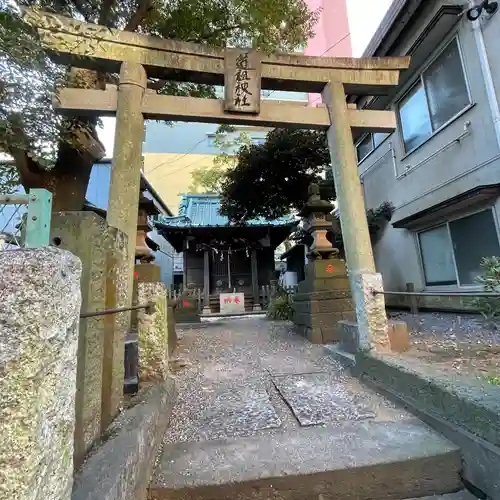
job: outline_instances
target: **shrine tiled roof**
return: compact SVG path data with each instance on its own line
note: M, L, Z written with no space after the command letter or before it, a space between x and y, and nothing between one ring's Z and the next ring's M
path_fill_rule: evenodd
M179 206L179 216L174 217L160 216L156 221L163 226L181 228L198 227L221 227L230 225L227 217L220 214L220 198L214 194L188 194L182 196ZM254 226L286 226L296 224L296 219L292 216L288 216L273 220L269 220L262 218L253 219L247 222L247 225Z

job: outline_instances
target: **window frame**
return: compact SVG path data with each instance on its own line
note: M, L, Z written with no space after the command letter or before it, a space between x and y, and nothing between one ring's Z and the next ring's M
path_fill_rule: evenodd
M462 48L459 35L455 32L451 37L441 44L434 54L422 68L418 76L410 83L402 94L396 99L395 106L398 133L403 154L402 159L408 156L422 146L454 121L465 112L473 106L471 91ZM456 42L467 93L468 103L439 127L433 130L430 112L429 99L424 80L424 75L429 68L434 64L449 46ZM421 86L424 92L427 108L427 113L429 117L429 123L431 130L431 134L423 141L412 149L407 150L403 134L403 130L400 111L401 102L410 94L417 85Z
M357 163L359 165L369 156L377 149L391 136L393 132L387 132L387 135L376 147L374 139L375 133L371 132L366 132L355 142L355 146ZM372 148L365 156L358 160L358 147L369 135ZM382 132L376 132L379 133L384 133Z
M500 247L500 226L494 205L489 205L489 206L478 208L474 210L468 211L439 223L426 227L415 232L415 237L418 255L420 271L422 276L425 289L429 289L430 288L434 290L441 289L449 289L462 288L474 290L481 289L480 285L472 284L461 284L454 250L450 227L450 223L462 219L484 212L489 211L492 216L498 242ZM456 284L428 284L425 274L425 269L423 261L422 249L420 243L420 234L443 226L446 226L452 251L452 256L455 272L456 280Z

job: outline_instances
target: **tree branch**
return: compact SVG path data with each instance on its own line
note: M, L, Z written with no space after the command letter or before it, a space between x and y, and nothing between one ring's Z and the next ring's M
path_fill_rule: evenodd
M244 29L248 24L240 24L233 25L225 26L212 30L212 32L206 35L199 37L191 39L185 40L189 42L200 43L208 40L214 36L224 32L229 32L238 29Z
M93 22L92 18L95 13L93 10L91 6L87 5L87 2L84 0L71 0L71 2L70 2L73 6L84 18L86 22Z
M137 9L128 22L124 29L126 31L135 31L147 14L152 8L152 0L138 0L138 5Z
M98 21L98 24L103 25L107 25L109 18L109 16L111 12L115 2L115 0L103 0Z

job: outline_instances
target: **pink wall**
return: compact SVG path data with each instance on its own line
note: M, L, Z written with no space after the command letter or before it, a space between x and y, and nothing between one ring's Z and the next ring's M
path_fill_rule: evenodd
M346 4L347 0L307 0L310 9L315 10L322 7L319 20L315 27L315 36L308 43L304 51L305 55L318 56L343 57L352 57L352 52L351 37L349 29L347 10ZM309 102L312 104L317 104L321 102L321 97L317 94L309 94Z

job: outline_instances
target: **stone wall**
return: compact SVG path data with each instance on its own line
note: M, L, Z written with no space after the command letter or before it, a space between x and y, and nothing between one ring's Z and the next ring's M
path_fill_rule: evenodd
M69 252L53 248L0 252L0 392L2 399L0 407L0 434L2 438L0 449L0 498L20 500L66 500L70 498L73 480L73 438L75 426L75 404L78 334L78 321L81 301L80 290L81 265L79 260Z

